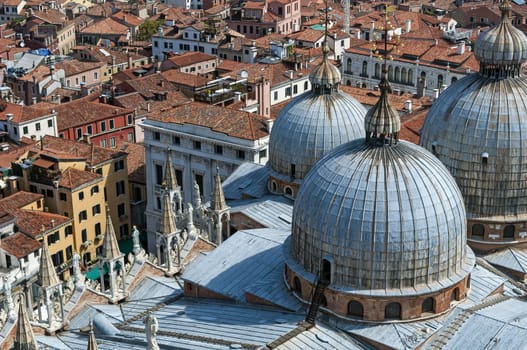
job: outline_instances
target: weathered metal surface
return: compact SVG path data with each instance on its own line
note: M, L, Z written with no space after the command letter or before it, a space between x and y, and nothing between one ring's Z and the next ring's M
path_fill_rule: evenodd
M272 128L269 146L270 165L273 172L289 177L291 176L291 164L295 165L294 178L303 179L316 161L337 146L357 138L364 136L364 118L366 111L364 107L351 96L341 92L337 92L326 95L320 95L314 92L309 92L296 98L282 109Z
M419 146L402 141L396 147L371 147L362 139L341 146L315 165L304 181L294 206L291 251L294 259L308 272L318 274L323 258L331 261L332 284L347 286L357 289L375 291L376 295L407 289L417 293L421 287L425 288L441 289L462 278L470 272L474 258L466 246L466 222L463 200L453 178L437 158Z

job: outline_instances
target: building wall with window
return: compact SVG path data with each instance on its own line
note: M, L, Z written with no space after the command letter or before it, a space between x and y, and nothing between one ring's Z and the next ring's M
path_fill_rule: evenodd
M227 178L242 162L266 163L268 159L268 147L269 135L264 117L249 113L194 102L190 104L169 110L151 114L141 125L144 129L146 191L147 197L147 207L146 212L149 247L155 247L155 242L150 241L157 229L161 212L161 191L168 149L169 149L177 180L181 188L184 203L191 203L195 200L194 191L194 183L198 184L203 202L210 201L217 166L222 179ZM233 129L207 117L214 114L218 118L229 118L231 123L238 127ZM177 116L192 115L194 122L178 122ZM243 138L234 131L245 130ZM252 117L252 126L245 122Z
M135 142L134 111L117 107L102 103L95 103L83 101L74 101L67 104L57 106L58 120L58 132L60 137L72 140L79 140L83 139L98 146L108 148L114 148L121 142ZM84 137L84 135L89 135L89 139Z
M274 105L290 99L300 95L306 92L311 90L311 85L309 80L309 76L307 74L300 77L296 77L280 84L275 85L271 87L271 105Z
M218 47L221 41L221 37L216 37L204 36L204 34L194 28L184 29L183 33L171 36L157 35L152 36L152 55L158 60L163 60L167 58L167 54L171 52L174 53L193 52L201 52L212 55L217 55L218 51Z
M38 139L46 135L58 136L56 113L54 110L41 112L43 116L27 118L30 114L30 107L20 107L11 109L8 104L8 108L3 112L5 117L0 119L0 130L8 132L10 138L15 142L19 142L22 137Z

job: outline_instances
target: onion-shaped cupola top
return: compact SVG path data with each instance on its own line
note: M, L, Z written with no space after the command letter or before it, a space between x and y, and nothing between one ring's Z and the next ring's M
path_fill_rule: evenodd
M341 75L340 71L336 66L329 62L328 57L329 49L327 43L327 37L324 44L323 53L323 59L322 63L318 66L311 72L309 77L312 87L313 92L320 95L325 94L330 94L334 92L338 91L338 86L341 80Z
M481 34L476 41L474 48L474 52L476 57L480 63L480 73L486 77L497 78L502 78L518 76L521 70L521 66L527 59L527 38L521 31L512 25L509 18L511 10L511 6L508 0L504 0L500 7L502 15L499 23L491 29Z
M380 82L379 87L381 92L381 96L375 105L367 113L365 119L366 142L372 145L397 145L400 128L400 118L398 112L389 104L388 94L391 90L387 77L387 71L385 65L383 68L383 77Z

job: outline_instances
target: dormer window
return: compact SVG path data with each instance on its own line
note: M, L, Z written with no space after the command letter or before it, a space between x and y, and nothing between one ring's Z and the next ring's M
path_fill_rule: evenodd
M487 165L488 163L489 154L487 152L483 152L481 156L481 160L483 165Z

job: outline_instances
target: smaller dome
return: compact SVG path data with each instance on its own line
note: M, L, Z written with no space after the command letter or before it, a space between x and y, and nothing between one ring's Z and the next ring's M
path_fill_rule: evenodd
M310 73L310 81L313 86L324 86L331 87L336 85L340 83L341 79L341 74L339 70L336 66L331 64L326 58L322 63Z
M383 77L379 85L381 92L381 96L375 105L367 113L365 119L365 128L368 141L372 141L384 143L386 141L393 142L397 142L400 129L400 120L398 112L391 105L388 98L388 92L392 90L386 77L387 73L385 65L383 71Z
M511 6L508 0L504 0L500 7L502 14L500 22L491 29L479 35L474 47L474 52L476 57L481 64L484 71L490 65L497 66L517 66L527 60L527 39L523 33L512 25L509 18ZM496 67L491 67L495 70Z

